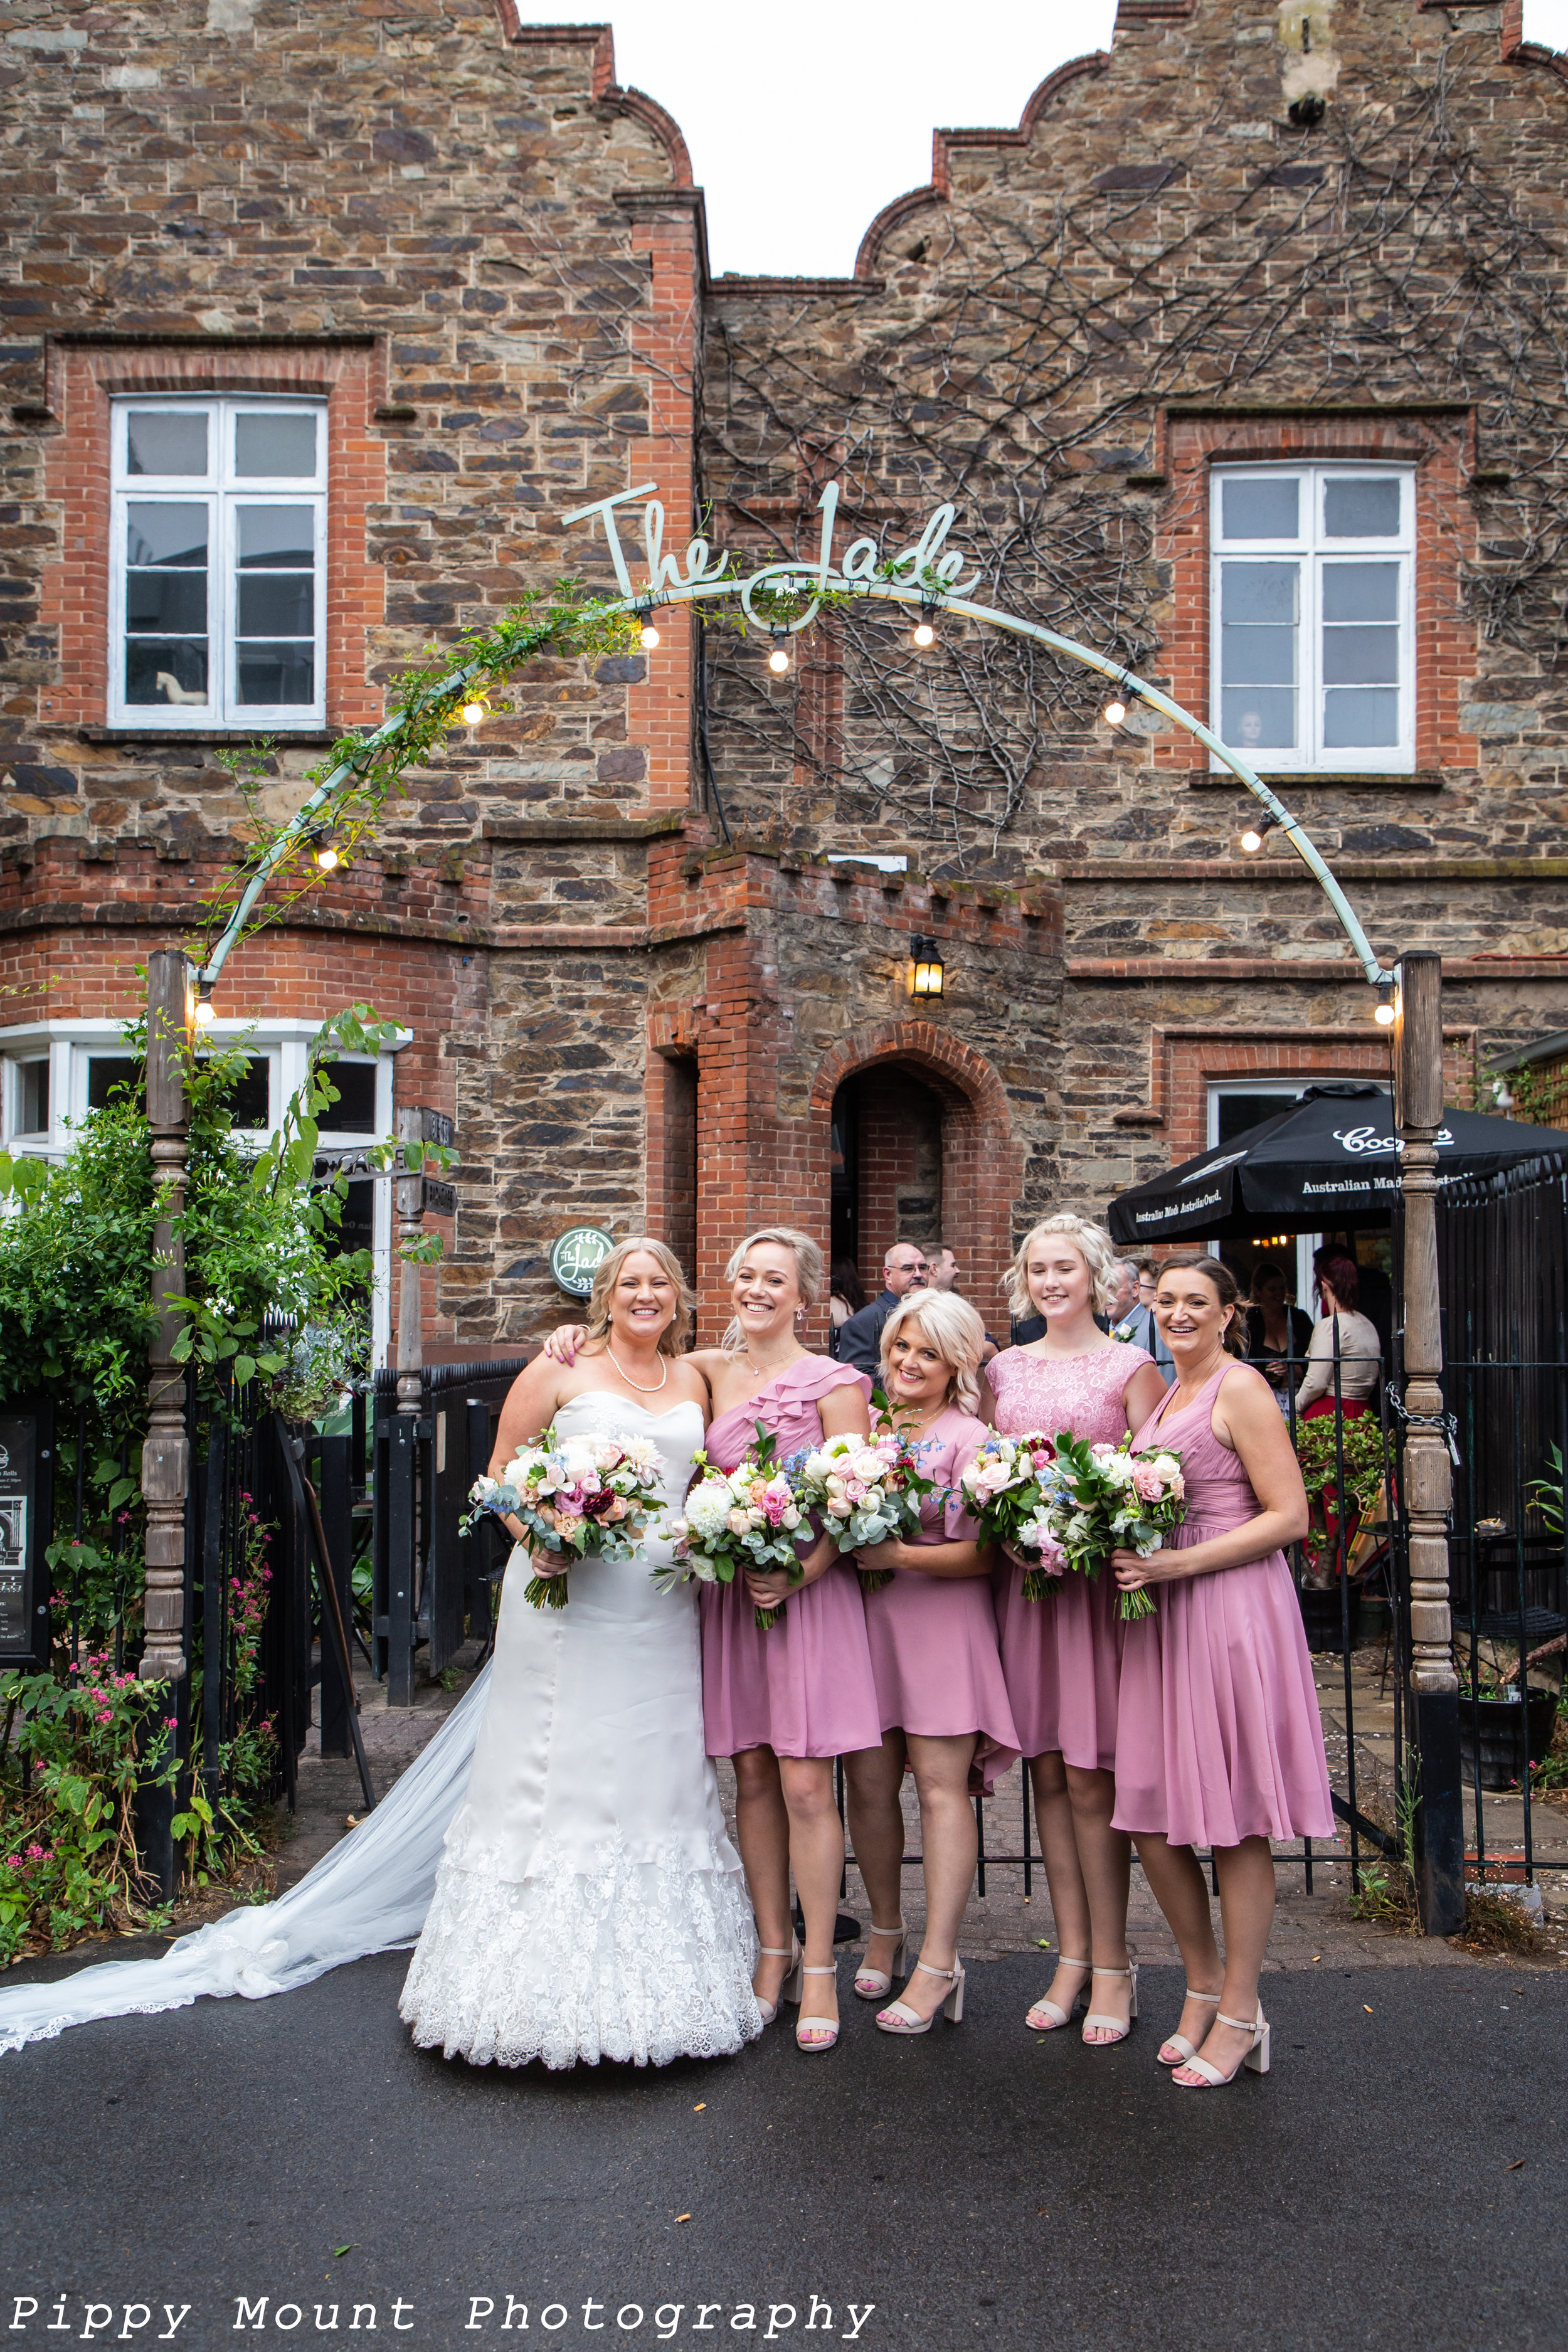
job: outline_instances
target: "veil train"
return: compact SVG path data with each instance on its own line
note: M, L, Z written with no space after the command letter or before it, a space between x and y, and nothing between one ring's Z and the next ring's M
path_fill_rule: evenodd
M444 1838L466 1790L492 1669L488 1664L457 1708L379 1806L284 1895L267 1905L238 1908L177 1942L159 1959L90 1965L64 1979L0 1990L0 2053L20 2050L29 2042L55 2038L68 2026L121 2015L151 2014L189 2005L201 1996L262 1999L303 1986L334 1968L383 1950L409 1948L417 1940L431 1899Z

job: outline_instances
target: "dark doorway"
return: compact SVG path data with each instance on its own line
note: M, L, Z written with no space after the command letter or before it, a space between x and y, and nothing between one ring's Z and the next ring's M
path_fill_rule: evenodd
M680 1262L690 1286L698 1282L698 1064L694 1055L665 1055L661 1109L663 1135L663 1192L661 1236Z
M847 1080L834 1094L831 1114L830 1169L831 1174L830 1252L832 1262L847 1259L858 1265L859 1208L859 1091L858 1079Z

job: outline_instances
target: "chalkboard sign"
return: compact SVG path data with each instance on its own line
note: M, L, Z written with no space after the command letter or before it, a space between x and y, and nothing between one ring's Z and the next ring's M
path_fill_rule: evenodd
M0 1408L0 1668L44 1668L49 1654L49 1575L45 1555L52 1536L53 1472L53 1412L47 1402L25 1400Z

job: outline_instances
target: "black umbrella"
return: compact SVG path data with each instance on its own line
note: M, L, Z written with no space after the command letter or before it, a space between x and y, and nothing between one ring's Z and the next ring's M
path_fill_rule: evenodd
M1112 1238L1122 1246L1190 1238L1238 1238L1274 1232L1385 1223L1399 1186L1398 1154L1389 1091L1367 1083L1312 1086L1282 1114L1110 1201L1108 1220ZM1486 1176L1550 1154L1568 1151L1568 1134L1494 1117L1450 1110L1436 1136L1439 1184Z

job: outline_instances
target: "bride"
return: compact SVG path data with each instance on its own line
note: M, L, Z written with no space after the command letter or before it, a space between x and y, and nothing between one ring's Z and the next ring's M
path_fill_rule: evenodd
M565 1607L537 1610L523 1599L527 1559L516 1552L502 1591L491 1696L399 2008L416 2042L479 2063L565 2064L606 2056L642 2063L733 2052L763 2028L751 1984L755 1940L738 1857L728 1839L704 1741L696 1586L658 1593L649 1571L670 1556L668 1544L653 1538L630 1561L585 1560L571 1569ZM679 1264L661 1242L624 1242L602 1262L590 1302L587 1341L570 1368L541 1355L516 1381L501 1412L491 1473L500 1476L516 1450L552 1424L559 1434L646 1434L663 1455L665 1504L679 1509L707 1423L708 1388L679 1348L689 1315ZM553 1556L534 1556L533 1572L549 1575Z
M739 1858L726 1835L713 1769L704 1751L696 1587L658 1593L649 1574L670 1552L652 1532L637 1559L574 1566L564 1609L537 1611L522 1597L530 1563L520 1552L504 1585L494 1660L428 1746L370 1817L276 1903L238 1910L179 1941L161 1959L91 1966L63 1980L0 1990L0 2053L92 2019L181 2008L203 1995L268 1998L367 1954L418 1944L400 2003L416 2041L475 2061L563 2066L606 2057L643 2063L734 2052L763 2029L751 1983L756 1943ZM708 1415L707 1386L679 1349L690 1307L678 1260L660 1242L624 1242L601 1265L589 1306L590 1339L570 1369L541 1357L518 1378L502 1412L493 1469L546 1427L650 1436L664 1460L663 1493L672 1508L682 1500Z

